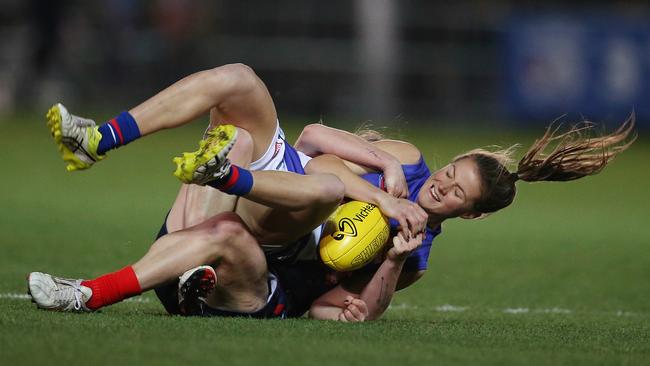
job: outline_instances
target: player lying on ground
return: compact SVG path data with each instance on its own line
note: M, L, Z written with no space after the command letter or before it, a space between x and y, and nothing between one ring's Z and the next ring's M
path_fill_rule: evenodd
M300 171L309 158L294 151L284 140L272 101L263 83L248 68L241 65L230 65L195 74L175 84L132 110L95 129L91 121L73 117L61 106L55 106L48 114L48 122L70 169L86 167L99 160L108 149L132 140L143 131L149 133L171 125L180 125L209 110L213 125L227 120L248 129L239 131L239 137L229 156L234 164L229 170L227 164L210 166L208 172L199 170L199 161L211 161L206 156L214 153L220 162L230 146L235 132L224 126L208 137L209 142L199 153L187 155L179 160L178 177L197 183L205 181L208 175L214 180L209 183L227 192L248 198L236 201L232 195L219 194L212 188L184 184L168 216L164 230L173 233L160 238L145 257L133 266L95 281L84 282L92 293L88 306L93 309L120 300L124 296L152 288L176 278L186 270L198 265L220 260L219 269L229 275L220 277L222 286L219 308L249 313L260 309L259 303L266 304L269 296L281 292L282 288L275 286L277 279L254 259L264 256L242 250L236 253L242 260L236 260L231 250L225 254L223 247L244 248L250 237L267 246L279 246L300 239L323 221L341 199L343 185L332 175L304 176L295 173L259 171L263 169ZM30 281L32 294L38 303L39 293L46 297L39 305L45 307L81 307L79 289L61 292L52 278L44 276L41 282L35 274ZM398 200L379 190L384 211L415 231L422 231L427 216L418 206L405 200ZM378 150L374 155L362 156L353 160L362 164L379 167L395 161L394 168L401 173L399 162ZM217 213L234 209L242 219L229 215L213 216ZM335 141L362 140L350 134L344 134ZM250 233L248 237L235 230L236 226ZM214 179L216 174L222 171L220 179ZM250 165L254 172L243 168ZM391 168L383 167L387 174ZM346 157L347 151L339 154Z
M509 173L502 162L506 156L482 151L474 151L458 157L451 164L430 176L428 171L418 151L414 147L396 142L380 142L375 145L398 155L402 154L400 160L405 163L404 170L423 170L415 180L409 196L411 200L416 201L428 214L428 227L427 240L432 239L441 222L447 218L456 217L474 218L495 211L508 205L514 197L514 182L519 178L530 181L541 180L569 180L598 172L617 153L625 149L629 144L623 143L632 129L634 123L630 121L614 134L589 140L579 138L573 141L568 141L579 136L579 130L574 130L567 134L558 136L548 133L531 148L519 165L517 173ZM356 295L364 299L364 290L367 294L369 289L382 289L382 282L387 280L379 275L383 266L369 280L356 278L362 285L350 291L351 287L337 286L314 302L311 313L314 317L359 320L367 315L375 319L388 304L375 296L377 306L366 314L357 307L355 312L350 311L343 299L349 299L348 295ZM353 196L364 190L368 186L353 180L359 178L349 174L335 157L325 156L318 160L314 159L315 171L323 170L336 172L343 181L348 195ZM216 223L205 222L207 227L216 229L211 232L215 234L239 230L245 227L230 215L222 221L228 223L225 229ZM77 300L67 303L81 308L85 286L62 287ZM539 159L544 147L550 142L563 138L565 143L547 158ZM186 159L192 173L199 172L198 176L203 180L200 153ZM398 270L391 271L407 278L403 283L408 285L421 276L422 270L401 271L401 265ZM297 145L315 154L327 151L309 141ZM177 203L184 198L186 207L190 194L182 190ZM135 282L143 280L131 270L128 274ZM127 291L117 291L121 297L132 295ZM372 176L374 183L379 184L380 176L376 174ZM267 305L272 303L270 298L257 303L257 308L266 301ZM53 294L64 290L54 284ZM267 291L261 291L256 295L269 293L268 286L261 286ZM360 173L365 171L358 165L351 165ZM155 108L160 108L161 103L150 103ZM92 293L89 304L96 295L99 290ZM227 237L213 242L228 242ZM373 194L369 194L366 200L372 202ZM167 93L164 91L147 103ZM308 131L316 129L325 127L312 126ZM409 223L415 228L416 218ZM139 291L144 288L140 282L140 288L132 287ZM216 306L230 310L230 306ZM40 284L35 279L33 287ZM185 284L193 283L185 278ZM219 293L218 285L214 293ZM426 256L423 263L426 269ZM422 263L421 258L415 265ZM392 258L390 252L387 260ZM170 220L174 212L172 208ZM157 242L152 248L159 246ZM404 242L412 241L406 238ZM192 188L184 187L187 191ZM252 305L248 310L256 307ZM372 302L365 301L366 305ZM48 305L38 304L44 307Z

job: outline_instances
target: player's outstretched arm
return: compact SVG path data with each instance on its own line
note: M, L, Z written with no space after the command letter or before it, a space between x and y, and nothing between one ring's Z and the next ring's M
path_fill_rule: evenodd
M359 175L372 171L383 171L387 192L396 197L407 197L409 192L405 177L401 167L402 163L399 158L359 136L346 131L318 124L306 125L295 143L296 148L309 156L314 157L324 154L330 154L335 155L348 162L348 166Z

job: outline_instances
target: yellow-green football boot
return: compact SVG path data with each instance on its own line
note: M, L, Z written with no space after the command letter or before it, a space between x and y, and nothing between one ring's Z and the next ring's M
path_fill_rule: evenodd
M180 180L185 183L190 184L204 185L210 181L221 178L228 174L230 170L230 161L226 158L235 143L237 138L237 128L232 125L220 125L207 132L203 140L200 141L198 150L191 153L185 152L182 156L173 158L173 162L178 166L173 174Z
M97 127L94 121L70 114L62 104L58 103L49 109L46 115L47 123L58 149L67 165L66 170L71 171L80 170L89 168L96 162L103 159L106 155L101 155L97 153L97 149L102 136Z

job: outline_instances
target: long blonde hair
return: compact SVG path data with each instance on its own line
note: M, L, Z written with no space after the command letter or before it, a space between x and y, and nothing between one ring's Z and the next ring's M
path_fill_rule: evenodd
M561 126L549 126L543 136L535 141L518 163L516 171L512 172L506 167L514 161L512 157L516 145L504 150L491 151L483 149L476 149L458 156L453 160L472 159L477 165L481 179L481 198L474 206L474 210L483 213L490 213L511 205L516 193L515 181L522 180L527 182L550 181L568 181L599 173L617 155L628 148L636 139L638 135L634 132L635 118L633 113L617 130L610 134L594 137L590 136L596 125L587 121L573 126L566 132L560 132ZM544 153L549 147L553 147L549 153Z

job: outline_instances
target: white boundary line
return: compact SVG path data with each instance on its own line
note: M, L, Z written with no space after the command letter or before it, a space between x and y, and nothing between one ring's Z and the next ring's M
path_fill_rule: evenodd
M19 300L31 300L31 296L27 294L21 293L0 293L0 299ZM124 301L128 302L143 303L149 303L150 299L149 298L145 298L138 296L139 297L135 297L124 300Z
M28 300L31 299L30 295L26 294L12 293L0 293L0 299L24 299Z
M520 307L512 308L508 307L503 309L483 308L475 308L479 311L497 312L516 315L521 314L573 314L577 311L558 307L546 308L532 308ZM456 312L464 312L472 309L468 306L461 306L446 304L430 307L421 307L404 303L390 304L389 309L397 311L406 311L420 309L429 310L443 313ZM31 298L28 294L20 293L0 293L0 299L17 300L30 300ZM646 316L650 315L646 313L630 312L622 310L614 312L602 312L602 314L606 314L620 316ZM126 302L145 303L151 303L150 299L138 296L125 300Z
M501 309L477 307L476 310L479 311L496 312L515 315L520 314L569 314L580 313L603 314L622 316L650 316L648 313L631 312L620 310L613 312L583 312L559 307L545 308L510 307ZM446 304L429 307L421 307L404 303L400 303L396 304L391 304L388 309L399 311L406 311L420 309L444 313L455 312L464 312L470 310L470 306L461 306Z

